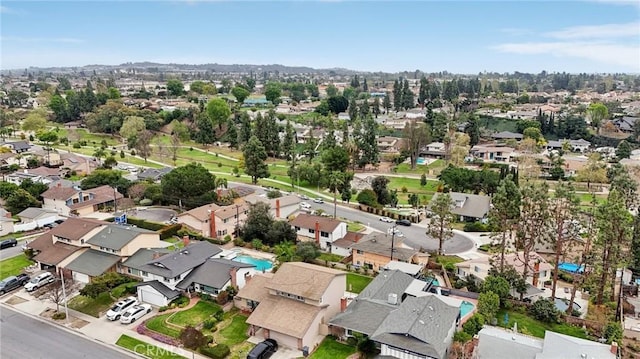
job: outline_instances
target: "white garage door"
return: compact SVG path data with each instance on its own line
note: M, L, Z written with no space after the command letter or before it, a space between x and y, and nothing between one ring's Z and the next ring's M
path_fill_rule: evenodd
M163 295L159 293L154 289L148 286L138 287L138 299L142 302L148 303L157 306L166 306L166 299Z
M271 331L270 332L270 338L276 340L276 341L279 345L280 346L288 347L294 349L300 349L302 348L298 348L298 339L288 335L282 333Z
M89 283L90 280L88 275L82 273L74 272L73 273L73 279L81 283ZM66 280L66 277L65 278Z

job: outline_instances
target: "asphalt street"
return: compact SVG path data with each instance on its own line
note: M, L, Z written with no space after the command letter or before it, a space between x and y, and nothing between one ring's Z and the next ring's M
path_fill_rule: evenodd
M15 247L11 247L0 250L0 260L10 258L18 255L22 253L23 252L22 245L26 242L22 241L19 241L17 245Z
M3 306L0 312L0 356L4 359L21 359L25 358L36 359L73 359L77 358L106 359L129 358L134 357L74 334L50 324L27 316Z

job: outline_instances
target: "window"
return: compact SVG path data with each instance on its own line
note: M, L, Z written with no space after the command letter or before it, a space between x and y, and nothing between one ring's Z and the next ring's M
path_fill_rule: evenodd
M304 302L304 297L300 296L285 292L280 291L276 291L277 294L281 296L293 299Z
M175 279L172 280L177 281L181 279L181 276L179 275L173 278Z
M295 226L295 230L298 231L300 231L301 228L299 226Z
M148 273L144 271L141 272L142 276L147 277L148 275Z
M310 234L314 234L315 232L315 230L313 229L308 229L308 231Z
M476 272L480 272L481 271L479 267L478 266L474 266L474 271Z
M327 232L321 231L320 234L321 236L327 238L329 237L329 233Z
M169 278L165 277L163 277L164 281L168 282L171 280Z
M541 271L539 277L541 278L546 277L547 273L545 269L544 271Z
M355 251L358 253L356 254L363 254L363 252L364 251L360 250Z
M228 223L228 217L227 219L223 219L223 223Z

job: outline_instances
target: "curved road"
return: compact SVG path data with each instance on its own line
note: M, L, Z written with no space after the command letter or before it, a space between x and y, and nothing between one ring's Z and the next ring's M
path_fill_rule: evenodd
M24 315L10 308L3 306L0 312L1 333L0 338L0 357L7 359L39 358L46 359L86 358L97 359L108 359L135 358L135 356L126 354L120 351L87 339L79 335L71 333L56 326Z

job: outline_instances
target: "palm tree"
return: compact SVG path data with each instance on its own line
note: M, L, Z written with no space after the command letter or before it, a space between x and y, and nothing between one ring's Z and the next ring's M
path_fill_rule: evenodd
M337 216L337 191L338 187L344 185L345 179L342 173L337 171L334 171L329 174L328 180L329 188L333 194L334 209L334 213L333 217L336 218Z

